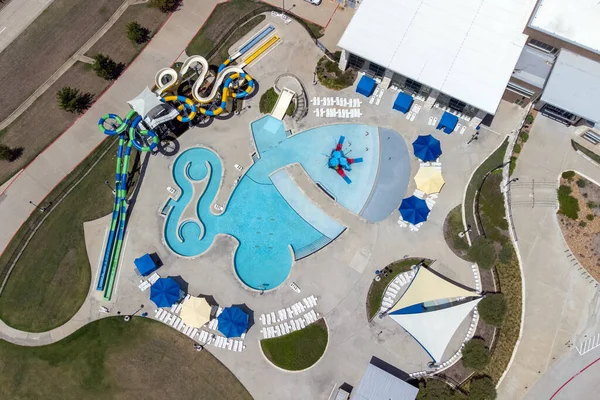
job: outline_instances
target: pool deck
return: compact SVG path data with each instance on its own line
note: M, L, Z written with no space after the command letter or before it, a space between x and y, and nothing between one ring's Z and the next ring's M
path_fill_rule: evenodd
M448 278L472 287L476 284L469 263L457 257L446 245L443 235L444 220L449 211L462 202L464 189L472 172L502 140L502 136L487 131L471 146L465 145L472 133L445 135L427 125L428 115L424 109L414 122L408 122L403 114L391 110L394 92L387 91L379 106L371 105L363 98L362 119L343 121L390 128L400 133L408 145L420 134L433 133L442 143L445 186L427 221L417 233L399 227L397 212L377 224L367 222L328 197L298 164L285 168L304 195L331 218L347 228L336 240L317 253L294 263L289 277L279 288L263 293L249 290L236 278L232 260L238 244L231 236L219 235L205 253L195 259L178 257L167 248L163 238L164 217L159 216L168 195L167 186L174 186L169 167L175 157L151 156L130 216L113 301L108 305L112 315L133 313L143 304L149 313L155 308L147 293L138 289L139 279L133 271L133 260L142 254L157 252L164 265L158 271L161 276L180 276L189 284L188 293L211 295L220 305L245 304L254 311L256 324L251 327L245 341L247 348L241 353L206 347L228 367L256 399L327 399L333 388L345 382L356 386L370 358L375 356L408 373L425 369L429 359L418 343L387 317L367 322L365 299L375 271L407 255L435 259L437 270ZM329 347L323 358L312 368L301 373L286 372L273 367L263 356L260 349L260 314L287 307L312 293L319 298L318 312L324 315L329 328ZM248 170L254 146L249 124L261 117L258 108L259 96L253 96L245 102L246 109L237 117L215 118L207 128L192 129L179 139L180 152L190 147L201 145L212 148L223 159L223 181L215 202L225 205L231 194L237 178ZM308 34L295 22L285 26L281 20L268 16L266 22L272 22L282 35L282 43L257 64L247 70L260 84L261 92L271 87L278 74L293 71L303 82L310 96L333 96L358 97L353 87L334 93L319 85L311 86L314 66L322 54L309 39ZM34 335L12 330L0 321L0 337L26 345L40 345L58 340L91 320L107 316L98 312L98 303L93 292L75 318L64 326L50 332ZM97 223L86 238L94 278L103 242L103 231ZM301 122L284 119L294 133L341 121L336 119L318 118L310 112ZM449 356L459 347L468 329L468 318L459 328L444 356ZM418 168L418 161L410 157L411 178ZM288 286L293 281L303 290L299 295ZM415 184L411 179L407 193L412 193ZM242 172L234 169L235 163L245 168ZM508 134L516 125L501 133Z

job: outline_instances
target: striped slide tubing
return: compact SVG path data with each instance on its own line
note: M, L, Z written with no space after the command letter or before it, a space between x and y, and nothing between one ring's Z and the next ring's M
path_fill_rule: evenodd
M228 98L231 96L233 98L243 98L251 94L254 89L255 85L254 81L249 74L245 73L234 73L226 79L223 85L223 89L221 99L221 103L218 108L211 110L204 108L204 106L199 106L199 109L202 114L209 116L216 116L220 114L225 110ZM243 79L247 81L248 85L246 89L242 91L236 93L231 91L229 88L233 81L238 79Z
M175 95L171 95L166 97L165 95L164 100L168 102L175 101L182 103L177 109L182 111L184 107L188 109L189 114L188 116L184 116L180 114L177 118L178 121L186 123L192 121L195 117L197 113L196 107L193 101L185 96Z

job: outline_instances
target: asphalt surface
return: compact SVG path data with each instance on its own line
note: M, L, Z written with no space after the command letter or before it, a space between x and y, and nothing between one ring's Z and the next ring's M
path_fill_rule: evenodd
M15 0L7 3L0 11L0 51L4 50L7 46L41 14L54 0Z

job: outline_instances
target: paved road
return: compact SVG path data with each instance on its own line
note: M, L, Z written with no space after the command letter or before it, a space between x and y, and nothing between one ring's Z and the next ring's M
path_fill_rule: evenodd
M53 0L11 0L0 12L0 51L4 50L20 33L24 30L51 4Z
M174 14L154 37L144 50L122 75L94 104L81 118L28 166L0 196L0 218L2 225L0 232L0 255L4 250L14 234L35 208L28 201L39 204L53 188L57 184L83 160L105 138L98 134L97 119L108 111L124 115L129 110L126 101L136 96L146 86L153 82L156 71L173 63L179 56L210 14L218 0L186 0L182 9Z
M599 333L600 321L596 311L600 303L600 294L567 257L567 247L560 232L556 215L556 194L557 180L561 172L568 169L574 169L600 182L600 169L576 153L570 146L570 136L573 130L542 116L538 116L531 131L529 140L524 146L514 173L520 180L511 186L512 212L523 264L525 289L525 315L522 338L513 363L499 389L499 399L521 399L534 384L548 371L552 371L555 363L570 351L569 342L576 342L585 334Z

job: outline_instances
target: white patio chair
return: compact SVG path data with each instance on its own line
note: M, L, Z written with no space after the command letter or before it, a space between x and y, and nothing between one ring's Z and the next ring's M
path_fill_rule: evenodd
M292 331L296 331L298 329L296 325L295 320L291 319L293 320L290 320L290 324L292 329Z
M414 193L413 191L413 195L421 199L424 197L425 193L422 191L418 189L415 189Z
M406 115L405 118L406 120L410 120L411 116L412 116L412 112L409 111Z
M465 133L467 127L465 126L467 125L463 125L459 133L462 135Z
M416 113L413 113L410 118L411 123L412 122L414 121L416 117Z

